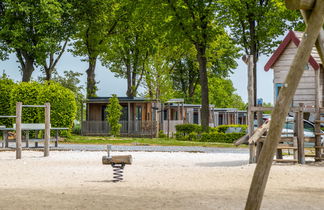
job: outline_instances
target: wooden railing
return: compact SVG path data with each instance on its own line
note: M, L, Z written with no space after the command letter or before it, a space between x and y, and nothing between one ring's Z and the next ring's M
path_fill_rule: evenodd
M155 137L156 135L157 126L157 122L155 121L122 121L118 122L122 125L120 132L121 136L130 136L143 137L141 136ZM110 127L106 121L83 121L82 124L82 129L81 131L82 135L101 136L106 136L110 135Z

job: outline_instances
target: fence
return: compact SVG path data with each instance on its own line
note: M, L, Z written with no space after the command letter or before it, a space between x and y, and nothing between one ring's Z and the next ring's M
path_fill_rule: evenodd
M154 137L156 136L157 126L157 122L155 121L140 121L134 120L136 121L122 121L118 122L122 125L120 132L121 136L143 137L145 136L148 137ZM82 135L95 136L103 136L110 135L110 127L106 121L83 121L82 124L82 132L81 130Z

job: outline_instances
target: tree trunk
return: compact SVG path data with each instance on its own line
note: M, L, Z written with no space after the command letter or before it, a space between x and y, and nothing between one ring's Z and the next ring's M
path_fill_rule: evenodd
M201 123L203 131L208 131L209 127L209 101L208 86L207 67L206 48L204 45L200 44L195 44L195 45L197 52L197 58L199 65L199 73L200 77L201 93L202 100L201 117Z
M52 79L52 73L54 69L46 67L44 67L45 73L45 80L49 81L50 80Z
M86 71L87 75L87 98L96 96L97 86L96 88L95 73L95 69L96 65L97 57L92 57L94 58L89 58L89 67Z
M253 63L254 65L253 70L253 74L254 82L253 80L254 85L253 90L254 88L254 102L253 106L255 106L257 101L257 70L258 52L256 42L256 34L255 27L256 21L251 18L249 18L250 34L250 54L253 55ZM253 17L253 14L251 14L250 17Z
M25 63L24 67L22 67L23 76L22 79L23 82L29 82L31 79L32 74L34 70L34 59L32 59L28 58L27 60L25 57Z
M127 91L126 93L127 97L132 97L132 81L131 72L131 68L130 64L126 64L127 72Z
M34 61L35 59L31 56L29 55L25 52L21 50L17 49L16 50L16 55L20 64L22 73L23 73L22 78L22 82L29 82L31 79L32 74L34 70Z

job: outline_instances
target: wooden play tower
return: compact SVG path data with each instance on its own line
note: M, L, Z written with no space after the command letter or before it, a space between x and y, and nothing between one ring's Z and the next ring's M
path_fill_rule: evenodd
M315 161L322 161L322 156L321 151L323 147L321 145L320 118L320 114L324 113L324 109L320 106L319 95L319 88L316 92L316 100L314 106L311 110L307 110L302 103L299 107L291 107L291 103L295 94L296 90L304 72L304 68L307 64L313 47L315 45L321 60L324 64L324 33L323 29L324 17L324 0L286 0L286 7L289 9L300 10L306 24L306 28L301 40L285 81L280 91L277 99L274 108L270 108L272 112L267 136L261 140L251 141L253 126L253 113L265 111L265 108L252 107L253 99L248 99L250 105L248 109L249 113L250 143L250 161L257 161L245 208L247 210L256 210L260 209L261 204L275 152L277 151L277 159L280 154L278 154L278 144L282 138L282 129L289 111L296 113L297 143L295 147L298 151L298 160L301 164L305 162L305 156L303 147L305 138L303 136L303 112L312 112L316 114L316 126L314 144L315 142ZM317 75L315 82L318 86L320 77ZM246 63L251 64L251 56ZM248 69L251 70L250 64ZM251 92L248 93L250 98ZM250 83L248 87L252 87Z

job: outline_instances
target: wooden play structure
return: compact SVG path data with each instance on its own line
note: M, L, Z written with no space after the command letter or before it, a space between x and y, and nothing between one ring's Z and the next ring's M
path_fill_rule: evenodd
M4 147L8 142L5 140L7 139L6 135L6 131L11 130L15 130L16 134L15 143L16 141L16 159L21 159L22 157L22 131L23 129L28 130L44 130L44 157L50 156L49 155L49 150L50 132L51 128L50 119L50 104L48 103L43 104L45 105L23 105L22 102L17 102L16 105L16 115L14 116L0 116L0 118L16 118L16 123L14 127L15 128L6 128L4 127L0 129L4 132L4 136L2 142L2 146ZM25 108L31 107L44 108L45 108L45 123L43 124L35 124L39 126L41 127L34 126L34 128L31 128L32 124L22 124L22 108L26 107ZM28 138L26 144L28 145Z
M111 165L113 168L113 182L118 182L123 180L123 172L125 165L131 165L132 163L132 157L131 155L127 155L111 156L110 153L111 149L111 145L107 145L107 156L103 156L102 159L102 164L107 165Z
M291 107L292 102L298 86L304 72L305 68L309 61L314 44L315 45L323 65L324 62L324 32L323 28L324 20L324 0L286 0L286 7L289 9L300 9L306 24L306 29L302 36L301 42L299 43L297 51L291 64L287 75L279 94L274 107L272 110L271 120L267 136L258 144L261 148L257 150L254 141L250 141L250 161L257 162L249 192L245 208L247 210L256 210L260 209L266 185L275 153L278 148L278 144L281 140L282 129L287 116L289 112L297 112L297 140L298 160L302 162L304 149L303 148L303 124L298 122L302 122L303 112L306 112L304 105L300 103L300 107ZM324 147L321 146L320 138L321 134L319 131L321 122L320 115L324 109L320 107L319 96L319 88L315 92L315 102L313 110L309 110L314 112L316 117L315 144L315 161L322 161L322 156L321 151ZM251 92L249 92L249 134L250 140L253 135L253 123L254 119L253 112L262 111L253 106L253 99L250 98ZM246 60L249 70L249 76L253 66L251 55ZM320 81L320 76L316 76L315 81L315 86L319 87ZM259 151L259 155L253 155L258 153L254 151ZM249 77L249 81L254 79ZM248 85L250 90L250 82Z

